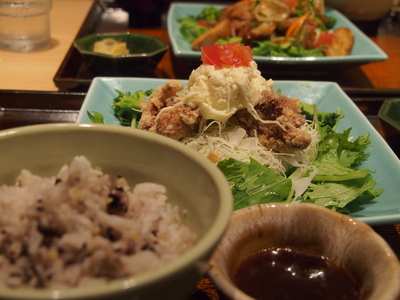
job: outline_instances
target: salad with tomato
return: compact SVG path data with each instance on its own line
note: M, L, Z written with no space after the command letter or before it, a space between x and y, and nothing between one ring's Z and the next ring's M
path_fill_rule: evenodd
M371 140L368 134L352 138L351 128L340 132L335 131L344 114L340 108L335 112L322 112L314 105L299 102L299 113L307 120L301 130L310 134L311 140L308 146L293 153L276 151L277 147L273 151L259 141L260 130L256 136L249 135L245 129L233 123L206 118L206 114L201 109L201 115L206 123L199 132L180 137L179 141L207 157L216 164L231 184L235 210L252 205L277 202L297 202L314 203L341 212L351 212L347 205L353 202L366 203L379 196L384 190L377 189L372 170L360 168L363 162L368 159ZM149 130L146 122L163 118L162 113L168 114L165 119L167 123L159 128L169 128L166 132L171 132L170 127L178 130L186 125L197 123L192 119L189 123L180 122L186 117L195 114L190 109L187 116L181 108L196 106L195 102L188 106L184 99L191 91L190 86L184 95L177 90L173 99L170 92L174 85L170 82L155 91L151 90L147 91L123 92L116 90L118 94L111 106L116 116L123 126L131 126L140 130ZM202 47L202 64L196 71L213 70L200 77L209 83L213 83L212 77L224 78L229 76L235 88L229 88L229 83L223 85L231 97L234 89L242 82L250 89L251 83L244 80L244 69L250 70L254 64L249 46L242 46L239 41L224 45L218 44ZM105 123L101 113L86 111L93 123ZM204 83L200 96L202 103L210 100L212 95L205 93L206 86ZM217 104L221 104L221 100L230 100L220 91L222 85L217 84L218 93ZM169 91L165 99L174 100L168 105L162 101L161 93L164 89ZM279 105L277 100L282 93L276 90L273 102L275 107ZM237 109L250 110L257 114L255 102L253 107L237 107ZM156 108L151 104L153 96L160 110L155 117ZM239 101L232 101L226 106L231 107L243 103ZM277 120L271 119L260 120L264 124L270 124ZM233 72L242 72L240 76L234 80ZM265 86L260 86L264 92L268 89L268 82ZM154 129L152 132L164 134L165 132ZM246 96L247 103L251 104L252 99ZM290 118L295 119L295 113L289 113ZM213 107L213 113L222 111ZM224 76L215 76L215 73L223 73ZM285 127L284 132L289 131L291 127ZM285 102L290 106L296 102ZM212 71L214 76L208 76ZM287 107L281 107L283 112ZM143 118L148 120L142 123ZM178 126L174 127L175 121Z
M216 164L232 185L232 191L234 198L234 210L256 204L278 202L301 202L314 203L344 213L351 213L347 205L354 202L365 204L379 196L384 190L375 188L376 182L373 177L373 171L359 168L362 163L368 159L371 142L368 133L351 140L351 128L341 132L335 131L344 114L339 108L337 112L324 112L316 111L311 104L301 103L301 110L312 126L318 127L318 131L320 136L317 147L317 153L308 166L295 165L288 167L282 172L277 171L280 167L273 163L279 155L265 149L260 149L258 160L252 158L248 161L250 153L256 151L238 147L238 141L248 139L239 133L226 128L222 133L215 131L205 133L199 136L181 141L202 154L210 147L210 143L217 147L215 143L219 143L226 148L231 148L236 152L234 156L220 161ZM139 104L145 102L152 91L130 91L123 92L116 90L118 95L113 101L112 107L122 126L137 127L137 122L141 114ZM86 111L93 123L104 123L103 117L100 113ZM266 158L269 156L266 164L260 157Z
M200 51L202 47L211 46L216 42L223 44L234 42L238 42L251 48L252 55L259 56L300 57L308 57L339 56L350 55L354 44L354 36L350 29L344 27L334 28L336 20L325 15L324 4L323 0L242 0L220 10L210 6L205 7L200 14L177 19L180 26L180 32L185 40L192 45L193 50Z

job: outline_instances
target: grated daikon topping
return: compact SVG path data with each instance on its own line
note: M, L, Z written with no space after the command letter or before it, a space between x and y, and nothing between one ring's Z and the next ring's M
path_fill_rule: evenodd
M284 174L291 166L301 166L305 168L315 158L317 151L318 137L318 133L314 126L307 124L301 128L312 135L312 144L307 148L294 154L287 154L277 153L269 150L260 143L257 137L250 137L243 128L236 126L215 121L213 121L199 134L195 136L184 138L181 142L194 149L214 162L230 158L249 163L251 157L256 160L261 164L280 174Z

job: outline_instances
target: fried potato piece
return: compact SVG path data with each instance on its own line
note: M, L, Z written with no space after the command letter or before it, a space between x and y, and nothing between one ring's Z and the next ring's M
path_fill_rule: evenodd
M340 27L333 31L332 44L328 47L324 48L324 52L326 56L343 56L348 55L351 53L354 43L354 36L351 30L347 28L343 27Z
M221 21L198 37L192 42L192 49L196 51L200 51L202 46L210 46L214 44L219 38L226 39L230 37L231 32L229 19L224 19L226 20Z

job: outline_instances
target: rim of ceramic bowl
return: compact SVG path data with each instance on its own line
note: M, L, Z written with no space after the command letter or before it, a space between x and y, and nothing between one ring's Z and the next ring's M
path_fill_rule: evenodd
M389 116L389 111L392 107L392 104L396 102L398 103L400 102L400 98L392 98L384 101L378 113L378 117L385 121L398 130L400 130L400 115L398 120L397 121L390 117ZM400 109L400 104L399 107Z
M244 216L254 215L254 218L245 218L250 221L246 223L246 227L259 228L261 225L256 225L258 218L263 211L273 208L280 208L285 209L290 207L299 206L303 209L308 209L312 211L316 214L322 214L326 217L338 220L338 223L342 222L351 225L358 226L359 229L365 230L368 235L373 237L375 243L387 256L392 267L391 271L393 276L392 282L400 282L400 264L396 255L384 239L374 231L371 227L355 218L339 213L318 205L310 203L264 203L266 204L255 205L243 208L233 212L231 216L230 223L223 238L214 253L210 261L208 269L208 274L216 285L218 290L230 299L239 300L256 300L236 287L231 279L221 271L215 259L216 254L220 251L224 244L228 244L236 239L228 234L235 229L240 227L240 218ZM385 295L381 295L380 300L396 300L400 292L400 285L393 284L390 288L385 291ZM268 223L267 221L262 221L261 226ZM221 254L226 258L226 253Z
M10 138L18 138L29 135L45 134L49 132L54 132L61 133L81 130L89 133L94 131L101 132L108 134L116 134L152 141L179 152L186 157L200 165L216 183L220 200L219 210L216 215L215 220L205 234L197 241L195 245L184 253L177 259L170 262L158 269L134 276L115 280L106 285L83 288L76 288L64 290L45 290L0 288L0 298L11 299L82 299L86 297L94 297L98 295L104 296L139 286L145 286L161 280L165 278L196 261L203 256L205 252L215 247L220 240L229 222L230 216L232 211L233 203L231 191L229 185L224 176L217 168L214 164L194 150L170 138L147 132L113 125L99 124L57 123L49 124L33 125L9 129L0 131L0 141L5 141Z
M116 32L102 33L98 33L87 35L76 40L73 43L75 47L81 54L106 57L114 59L142 57L151 57L163 52L167 51L169 48L168 44L167 44L159 38L155 36L144 34L127 31L125 32ZM162 45L160 48L151 52L131 54L127 54L113 55L103 53L99 53L82 49L79 45L79 41L93 37L103 38L110 37L117 37L120 36L137 36L144 37L155 40Z

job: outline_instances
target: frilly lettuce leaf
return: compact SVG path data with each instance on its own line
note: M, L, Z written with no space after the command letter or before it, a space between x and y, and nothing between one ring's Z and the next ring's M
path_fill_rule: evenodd
M232 191L234 198L234 205L233 209L235 210L252 205L286 201L290 193L292 184L291 180L283 176L272 171L255 160L250 157L250 163L245 163L231 158L220 162L217 165L232 185Z
M319 145L318 155L316 160L312 164L318 168L317 174L314 178L314 181L342 181L363 178L369 175L371 171L367 169L356 169L356 167L366 160L368 157L367 149L370 147L371 141L368 134L363 135L358 137L354 142L350 141L350 136L351 127L340 134L332 132L326 135Z
M317 158L312 164L317 170L317 174L312 178L312 182L303 194L296 201L314 203L335 210L343 212L350 212L345 206L355 200L369 201L382 193L382 189L373 189L376 183L372 176L373 171L366 169L357 169L357 166L367 159L369 155L367 151L371 142L368 134L360 136L352 142L350 137L351 128L342 133L338 133L328 129L319 145L319 153ZM234 210L257 204L279 202L289 202L294 200L291 189L293 184L291 179L276 173L251 158L249 163L241 162L231 158L220 162L217 165L230 183L234 199Z
M372 190L376 184L376 182L369 173L366 177L360 179L348 180L341 182L324 182L316 184L315 183L311 183L308 189L304 194L302 198L302 202L310 202L336 210L342 209L353 200L361 196L371 196L367 199L369 200L378 196L382 193L383 189Z
M373 190L376 182L371 175L372 171L367 169L358 169L356 168L370 156L367 150L371 146L371 141L368 134L361 135L352 142L350 137L351 127L342 133L336 133L332 131L326 133L319 145L318 157L312 164L316 167L318 171L307 190L300 199L302 202L310 202L330 208L334 210L343 210L347 204L361 196L370 196L365 198L373 198L379 196L383 190L379 189Z

